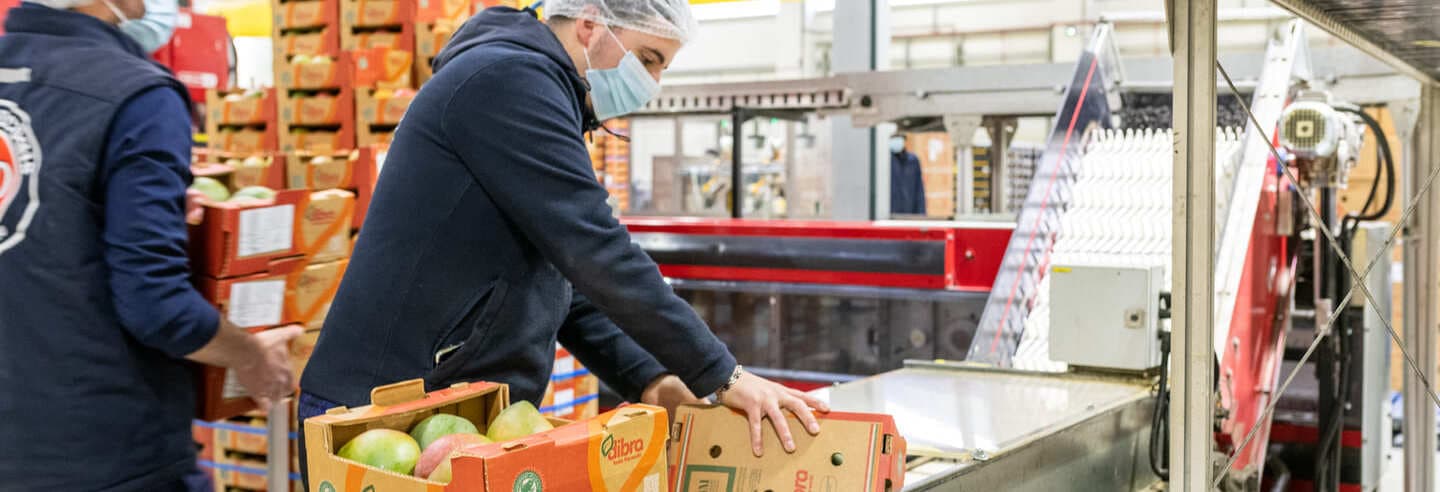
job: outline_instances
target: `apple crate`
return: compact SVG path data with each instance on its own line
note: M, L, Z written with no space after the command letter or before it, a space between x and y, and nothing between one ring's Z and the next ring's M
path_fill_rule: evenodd
M285 187L283 166L278 164L274 155L267 153L258 153L252 154L221 152L207 152L201 161L191 165L192 176L198 177L209 177L217 180L226 185L227 189L232 192L250 186L261 186L272 189L281 189Z
M308 127L282 124L281 141L280 149L287 152L299 150L318 153L324 153L350 150L355 148L355 124L353 120L336 126Z
M445 22L455 26L460 25L474 13L473 8L469 0L416 0L416 22L423 25L432 23Z
M374 48L372 49L359 49L348 52L354 67L354 86L361 88L388 89L409 89L413 87L413 72L414 54L410 51L386 48ZM357 96L367 92L362 90L357 92Z
M353 75L352 60L350 55L333 56L325 55L302 55L277 59L275 71L279 87L290 90L312 90L339 89L351 86L351 79Z
M346 29L363 28L394 27L413 23L415 18L417 5L415 0L341 0L341 23Z
M203 217L200 224L191 226L189 236L190 260L197 277L226 278L273 271L275 267L272 263L301 254L295 236L298 209L306 193L302 190L281 190L270 200L243 203L229 202L203 205Z
M206 91L205 109L207 125L230 125L247 126L273 124L275 116L275 106L276 102L274 89L257 89L245 91L222 92L211 89ZM206 132L213 133L213 129Z
M338 25L339 15L339 0L298 0L294 1L280 1L272 2L273 25L276 30L287 31L320 28Z
M274 45L277 61L288 60L293 56L302 55L310 56L321 55L334 57L341 55L341 27L336 25L330 25L324 27L306 31L290 32L281 33Z
M279 117L281 124L289 126L336 126L354 121L355 102L353 88L343 88L336 91L315 92L301 91L284 91L279 98Z
M345 50L353 50L376 49L381 48L399 50L413 53L415 44L415 27L413 23L406 23L401 25L381 28L363 28L343 29L340 33L340 46Z
M558 428L505 442L464 447L451 455L454 480L446 484L391 472L337 456L342 445L369 429L388 429L406 431L427 417L440 413L459 415L476 424L483 431L507 404L509 387L494 383L462 383L426 394L423 381L418 379L373 389L370 406L351 409L339 407L304 422L310 483L324 490L361 490L369 487L390 492L493 492L517 490L594 490L598 491L667 490L665 446L668 428L666 414L663 408L635 404L585 421L552 420Z

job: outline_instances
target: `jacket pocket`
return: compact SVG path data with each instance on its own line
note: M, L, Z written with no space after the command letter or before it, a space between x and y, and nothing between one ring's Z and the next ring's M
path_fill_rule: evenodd
M431 351L433 368L427 380L439 384L464 366L475 351L484 346L492 325L503 307L508 286L504 280L497 279L473 300L460 318L447 329L443 333L436 341Z

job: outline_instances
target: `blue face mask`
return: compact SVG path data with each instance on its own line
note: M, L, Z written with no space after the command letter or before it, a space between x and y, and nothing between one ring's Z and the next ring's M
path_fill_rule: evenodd
M590 86L591 97L597 118L602 121L628 114L640 109L657 95L660 90L659 84L635 55L627 50L616 68L604 69L596 69L591 67L587 49L585 56L587 63L586 79ZM623 44L606 28L612 38L624 49Z
M152 53L168 43L173 33L178 17L178 2L174 0L144 0L146 11L142 18L133 20L128 18L117 8L107 0L106 4L120 20L118 28L138 43L145 53Z
M905 142L902 138L892 138L889 143L889 147L891 152L897 154L903 151Z

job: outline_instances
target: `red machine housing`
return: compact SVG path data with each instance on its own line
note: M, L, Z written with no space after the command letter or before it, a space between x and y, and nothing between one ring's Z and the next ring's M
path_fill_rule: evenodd
M992 286L1014 225L984 223L882 222L863 222L670 218L626 218L621 221L636 236L655 234L701 240L731 238L763 238L779 244L787 240L807 240L804 244L814 256L843 251L861 241L943 249L943 262L935 262L934 267L920 271L898 271L881 268L849 269L814 264L784 263L752 266L703 264L657 256L661 271L666 277L705 280L799 283L988 292Z

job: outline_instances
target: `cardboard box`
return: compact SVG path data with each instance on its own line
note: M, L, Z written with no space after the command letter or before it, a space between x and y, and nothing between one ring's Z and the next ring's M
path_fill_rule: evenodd
M224 278L275 271L273 263L301 254L300 243L296 238L297 218L306 192L299 190L281 190L271 201L263 202L205 204L201 223L191 227L189 241L191 265L197 275Z
M320 330L317 326L315 329L308 329L303 334L292 340L290 345L291 361L295 376L295 380L298 382L312 354L319 337Z
M339 13L339 0L302 0L298 1L288 1L272 4L273 22L276 29L285 30L316 28L338 25Z
M354 187L353 170L354 161L358 158L358 151L346 152L320 153L296 151L286 154L286 187L294 189L324 190L329 189L349 189Z
M416 7L415 0L344 0L341 6L342 21L346 28L354 28L398 26L414 22Z
M228 92L206 91L207 124L212 123L216 125L262 125L274 122L275 114L275 89Z
M196 177L210 177L224 183L231 192L249 186L262 186L273 189L282 189L286 187L283 166L277 164L273 155L266 153L250 155L222 153L215 153L206 157L219 162L201 162L191 166L192 175Z
M376 49L363 49L349 52L354 62L354 83L355 87L386 89L407 89L413 86L412 68L414 57L410 51L378 48ZM357 91L362 94L367 91Z
M373 92L364 90L356 91L357 120L362 125L398 125L416 94L413 90L404 89L392 91L382 90Z
M436 56L465 20L463 18L457 21L439 20L432 22L418 24L416 30L415 54L417 59L427 60ZM445 0L432 0L438 3Z
M310 95L285 95L281 97L280 118L283 123L293 126L297 125L310 126L337 125L352 122L354 118L354 97L352 89L345 88L334 94L325 93Z
M267 489L267 464L264 460L257 457L238 455L229 455L218 458L215 462L215 470L214 481L217 488L224 487L231 487L255 491L262 491Z
M348 260L339 260L326 263L311 264L290 274L287 284L287 290L285 300L285 308L288 312L285 317L289 318L311 330L320 330L348 265ZM347 245L351 239L347 229L342 235Z
M445 22L458 26L473 14L472 6L468 0L416 0L416 24L423 24Z
M223 457L225 452L238 452L257 455L263 455L268 453L268 432L265 419L261 418L238 417L231 419L202 423L212 431L216 448L219 453L218 457Z
M543 415L572 420L589 418L598 415L598 393L599 385L598 378L585 368L564 348L557 345L551 378L539 409Z
M208 147L213 150L230 153L253 154L275 151L278 147L277 143L278 137L275 126L267 126L266 128L260 129L250 127L218 129L210 134Z
M786 413L796 444L795 453L785 453L773 428L768 422L763 425L764 457L755 457L751 449L747 418L723 406L687 406L678 408L670 446L671 476L675 492L730 490L802 490L897 491L903 489L906 448L891 416L834 412L820 415L821 433L813 436L804 431L798 419Z
M266 271L243 276L223 278L201 276L194 279L195 286L204 298L216 306L222 316L236 326L246 329L261 329L298 322L285 309L286 294L289 290L290 274L303 269L306 261L298 256L268 262Z
M355 126L353 120L333 129L295 128L287 129L282 135L281 149L288 152L298 150L320 153L328 153L355 148Z
M301 215L296 229L301 251L312 264L348 258L351 250L350 232L355 204L355 194L345 190L331 189L311 193L303 205Z
M338 89L350 86L353 73L352 62L350 56L314 56L304 60L279 60L275 71L280 87L288 89L319 90L326 89Z
M658 491L667 490L664 455L667 421L664 409L643 405L632 405L587 421L563 425L553 430L507 442L470 447L452 454L453 482L442 484L388 472L335 456L335 451L360 433L379 427L405 431L421 420L438 412L465 416L483 431L508 401L508 387L492 383L463 383L427 394L423 390L423 381L417 379L374 389L371 406L354 409L338 408L304 422L310 482L324 490L359 490L370 487L388 492L508 492L514 490L535 490Z
M367 125L360 125L357 137L357 146L363 147L380 145L387 146L393 141L395 127L392 125L381 125L377 126Z
M278 56L277 61L298 55L315 56L313 55L340 56L340 26L331 25L314 31L287 33L280 34L279 41L275 43Z
M419 58L415 66L415 79L418 85L423 86L427 81L433 77L433 68L432 63L434 57Z
M382 30L369 30L356 32L349 29L342 31L340 41L344 50L357 50L383 48L413 52L415 41L415 31L413 23L406 23L399 26Z
M374 192L380 172L388 152L388 145L371 145L359 147L353 167L356 196L356 204L353 227L357 230L361 228Z

